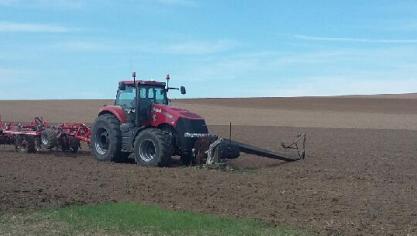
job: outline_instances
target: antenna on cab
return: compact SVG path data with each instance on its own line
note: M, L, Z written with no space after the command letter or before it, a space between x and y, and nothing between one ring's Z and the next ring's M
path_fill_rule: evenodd
M136 72L133 72L132 75L134 83L135 87L136 85Z
M166 79L167 83L166 81L166 90L169 90L170 89L169 86L170 75L168 74L167 73Z

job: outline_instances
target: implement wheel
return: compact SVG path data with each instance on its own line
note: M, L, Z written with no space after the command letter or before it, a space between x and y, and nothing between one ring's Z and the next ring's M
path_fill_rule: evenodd
M25 135L18 135L16 138L15 146L17 152L28 153L35 153L36 151L35 138L31 136Z
M49 150L57 146L58 142L58 134L56 130L52 129L45 129L41 134L41 143L42 147Z
M79 149L81 144L80 145L80 140L76 139L75 137L69 136L69 150L73 153L77 153Z
M149 128L140 132L135 141L134 148L134 152L135 160L138 165L145 166L164 166L168 165L170 159L172 154L172 141L170 135L167 133L155 128Z

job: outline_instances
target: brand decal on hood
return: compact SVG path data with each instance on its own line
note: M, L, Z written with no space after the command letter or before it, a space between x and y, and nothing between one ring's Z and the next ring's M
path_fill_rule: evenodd
M154 112L161 113L162 111L163 110L159 108L155 108L154 106L153 110Z

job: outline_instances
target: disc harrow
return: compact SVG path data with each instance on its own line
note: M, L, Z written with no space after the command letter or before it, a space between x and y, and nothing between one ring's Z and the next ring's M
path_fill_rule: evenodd
M81 147L81 141L89 145L90 144L91 132L90 128L86 125L82 123L64 123L51 125L41 117L36 117L30 122L6 122L2 121L0 116L0 145L14 145L16 150L17 151L22 152L33 153L45 150L50 150L54 149L66 152L71 152L76 153Z

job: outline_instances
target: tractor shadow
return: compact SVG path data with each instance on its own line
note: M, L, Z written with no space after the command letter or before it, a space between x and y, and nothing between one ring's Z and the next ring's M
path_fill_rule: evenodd
M166 168L171 168L184 167L187 165L185 165L181 162L180 157L174 156L172 156L167 166L163 166ZM115 162L118 164L136 165L137 165L136 161L132 158L128 158L127 160ZM90 155L92 156L91 153Z

